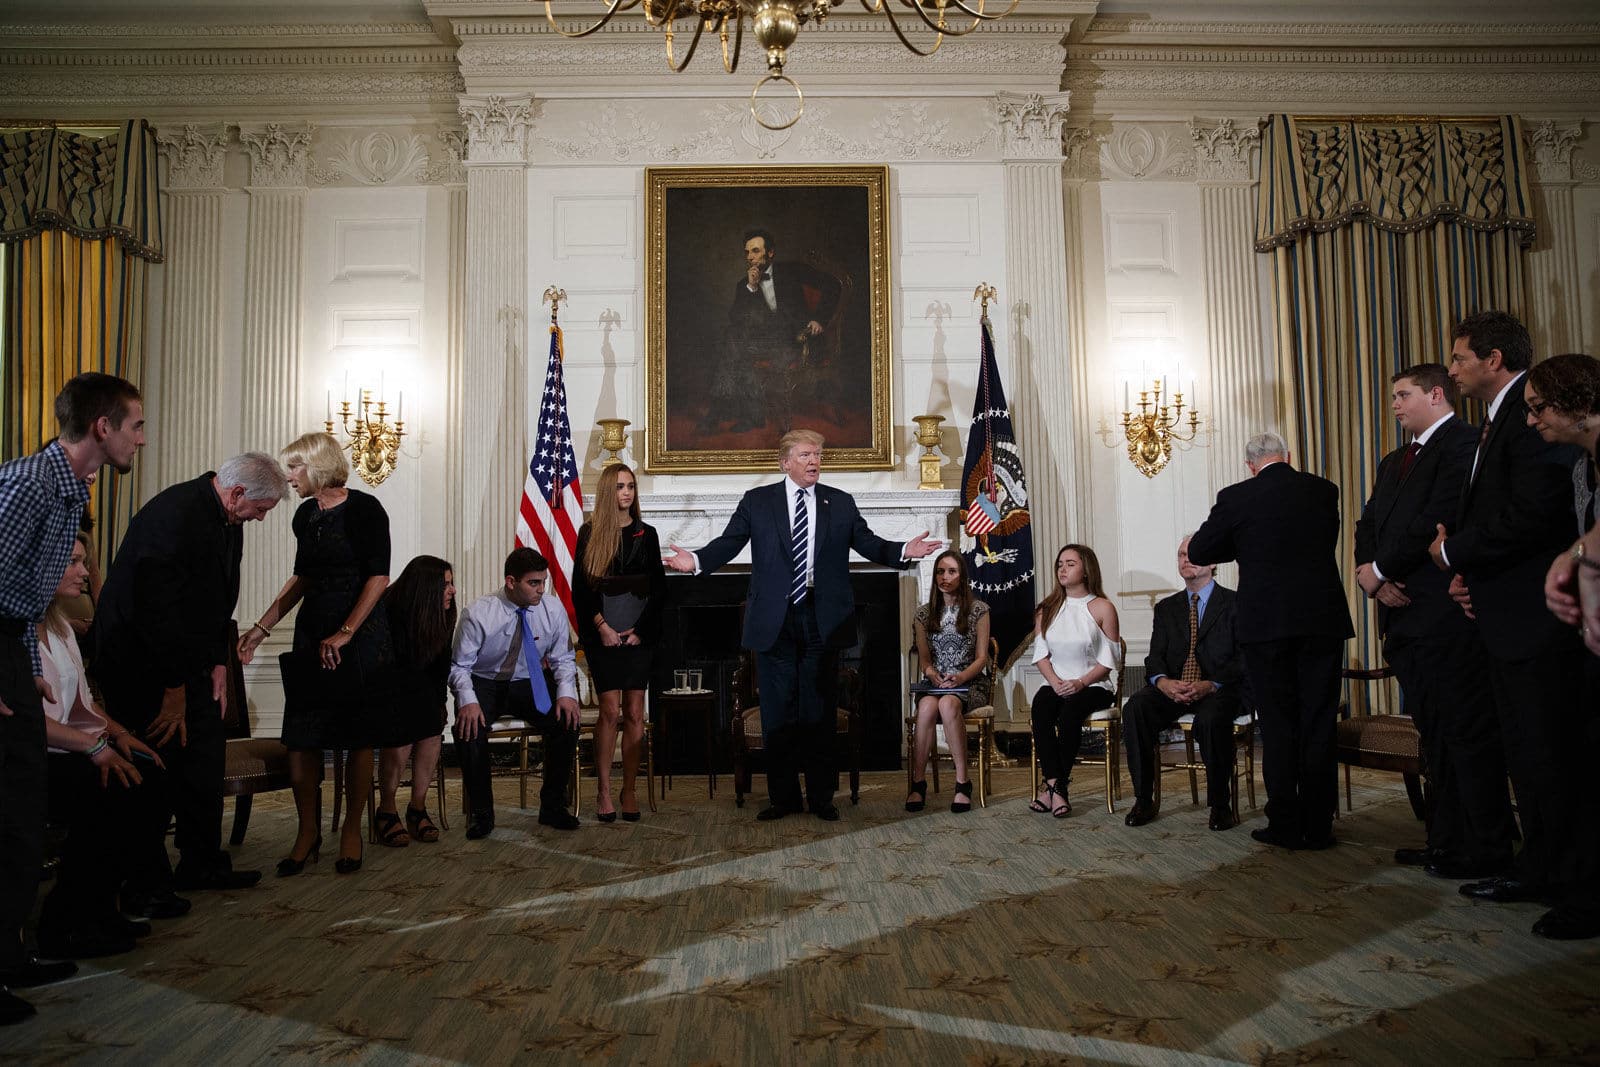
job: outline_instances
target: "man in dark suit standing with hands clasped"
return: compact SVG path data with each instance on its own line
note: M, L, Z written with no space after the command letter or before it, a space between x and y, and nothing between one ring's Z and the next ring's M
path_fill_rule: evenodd
M1570 544L1576 523L1571 475L1576 449L1547 443L1529 423L1523 385L1532 361L1532 342L1524 325L1507 312L1489 311L1470 315L1454 329L1450 373L1463 394L1487 403L1488 411L1454 525L1440 524L1430 550L1436 564L1453 572L1450 593L1475 619L1487 661L1505 760L1516 798L1524 844L1507 875L1461 886L1464 896L1499 902L1545 899L1561 890L1581 769L1576 742L1582 737L1581 652L1576 632L1556 619L1544 606L1544 577L1556 555Z
M1373 490L1355 527L1356 578L1364 593L1375 601L1384 654L1399 680L1405 708L1417 727L1430 784L1426 847L1397 849L1395 859L1441 877L1485 877L1500 872L1510 859L1512 829L1511 812L1483 648L1474 626L1449 598L1449 577L1434 566L1427 551L1439 522L1454 522L1477 444L1478 430L1455 415L1456 388L1444 365L1431 363L1408 367L1392 377L1392 411L1410 442L1384 456L1378 467Z
M1152 793L1158 771L1155 764L1158 733L1186 714L1194 715L1193 730L1206 766L1210 830L1221 831L1232 828L1234 822L1231 786L1234 761L1234 719L1241 705L1244 669L1235 633L1235 592L1214 582L1214 567L1197 565L1188 556L1188 537L1179 544L1177 562L1184 589L1156 604L1150 650L1145 666L1148 685L1129 699L1123 713L1123 731L1136 802L1124 821L1134 827L1150 822L1157 815Z
M1245 462L1253 478L1222 489L1209 517L1190 539L1188 554L1192 564L1205 565L1237 560L1241 569L1235 626L1261 727L1268 825L1251 833L1258 842L1293 849L1318 849L1333 846L1332 822L1338 801L1335 726L1342 647L1354 631L1335 559L1339 522L1337 486L1325 479L1291 468L1287 444L1270 431L1249 439Z
M832 799L838 783L833 753L837 650L849 642L855 607L847 568L851 550L880 565L898 568L940 549L942 542L928 540L925 533L901 545L873 535L849 494L819 483L823 438L813 431L796 428L779 441L780 466L786 476L782 482L746 491L723 534L694 554L675 545L666 564L681 573L709 573L719 569L749 543L753 562L741 644L756 654L770 803L757 817L766 822L803 809L799 772L805 772L805 798L812 813L829 822L840 818Z

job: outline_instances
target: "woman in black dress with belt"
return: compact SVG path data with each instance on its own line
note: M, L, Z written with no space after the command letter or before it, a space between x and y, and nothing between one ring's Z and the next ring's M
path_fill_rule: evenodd
M599 716L596 728L597 818L610 823L618 816L610 795L611 758L620 721L623 753L623 785L620 798L622 819L635 822L640 818L635 786L644 726L643 711L659 629L665 581L658 536L653 527L641 521L635 474L621 463L609 465L599 479L593 514L580 530L576 543L573 594L580 638L599 697Z
M384 595L380 608L386 612L395 657L386 682L388 712L383 719L379 768L379 804L373 820L379 843L402 848L414 839L428 844L439 840L439 830L427 813L427 794L439 763L445 722L452 643L457 617L452 564L440 558L426 554L412 559ZM401 776L408 761L412 763L411 793L403 825L396 805Z
M321 841L317 817L324 749L347 750L345 819L340 829L338 873L359 870L362 860L361 817L370 798L373 750L379 740L379 693L391 654L386 613L374 611L389 582L390 542L388 515L375 497L346 487L350 466L332 435L312 432L294 440L282 453L290 484L304 502L292 517L297 546L293 574L259 620L240 638L240 658L248 663L256 647L298 602L293 648L284 665L285 701L282 741L290 751L290 775L300 825L292 851L278 866L279 877L297 874L319 853Z

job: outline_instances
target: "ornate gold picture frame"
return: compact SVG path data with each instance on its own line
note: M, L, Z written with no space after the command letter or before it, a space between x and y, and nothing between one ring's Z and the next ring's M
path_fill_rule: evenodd
M884 166L647 168L646 172L647 420L645 471L652 473L710 473L772 471L777 440L790 428L809 427L824 434L829 468L860 470L888 469L894 463L890 437L892 360L887 201L888 171Z

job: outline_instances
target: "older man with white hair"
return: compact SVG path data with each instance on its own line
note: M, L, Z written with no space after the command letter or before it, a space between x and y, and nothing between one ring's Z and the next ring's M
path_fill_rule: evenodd
M134 515L105 579L93 626L95 670L109 714L158 749L167 765L166 800L177 817L175 842L181 855L175 887L195 889L242 888L259 880L259 872L234 870L221 845L227 670L232 647L231 624L239 589L244 523L261 520L288 492L287 477L275 458L259 451L228 458L217 470L164 489ZM164 853L153 858L146 890L154 917L181 914L188 906L172 894L174 886Z
M1333 846L1332 822L1337 804L1335 721L1343 644L1354 632L1335 556L1339 528L1338 487L1330 481L1292 468L1288 446L1278 434L1267 432L1251 438L1246 445L1246 465L1253 477L1220 490L1210 515L1189 541L1188 559L1198 567L1236 560L1240 568L1235 629L1261 725L1268 825L1251 833L1261 843L1292 849L1319 849Z

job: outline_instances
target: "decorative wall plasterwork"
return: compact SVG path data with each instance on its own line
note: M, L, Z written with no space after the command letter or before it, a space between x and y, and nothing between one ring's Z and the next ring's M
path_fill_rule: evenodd
M467 162L471 164L524 164L528 161L527 142L534 101L529 96L511 97L492 94L482 98L464 97L459 101L459 112L466 124Z
M164 128L157 131L157 142L168 165L165 186L166 190L196 189L218 189L224 186L223 163L230 138L227 124L218 123L213 125L184 124L180 129Z
M1482 21L1436 22L1223 22L1167 21L1159 18L1096 16L1086 29L1086 37L1097 42L1107 38L1125 37L1153 42L1220 38L1236 42L1246 39L1327 39L1339 42L1393 41L1397 39L1462 38L1481 43L1486 34L1512 39L1570 41L1574 35L1600 36L1600 22L1514 22L1486 24Z
M1069 109L1069 93L1033 94L997 93L994 98L995 117L998 124L1002 159L1017 159L1060 160L1062 156L1061 134Z
M440 128L435 131L435 138L440 148L440 154L419 172L419 179L426 184L452 185L465 183L466 133L463 129Z
M1064 162L1064 177L1076 181L1089 181L1098 180L1101 174L1098 145L1094 132L1087 126L1070 126L1063 129L1062 143Z
M1188 180L1196 175L1196 152L1193 140L1182 128L1137 124L1118 124L1100 138L1099 158L1101 177L1106 180L1139 181L1164 180Z
M255 187L300 187L305 185L312 133L311 124L294 125L279 123L268 123L261 126L240 126L239 136L250 157L250 186Z
M17 70L9 65L9 54L0 53L0 103L8 111L45 117L64 113L84 119L126 114L130 108L147 117L158 119L166 116L233 115L254 111L272 114L375 114L403 107L447 114L464 85L454 70L375 70L262 69L232 73L169 71L127 73L105 68Z
M387 38L425 36L438 39L433 24L429 22L363 22L343 24L331 23L229 24L188 23L173 20L159 23L133 23L94 26L94 38L167 39L228 39L281 40L287 38ZM85 26L80 23L0 25L0 36L10 40L25 39L64 39L81 46L85 35Z
M569 99L548 101L537 121L532 153L535 162L614 163L734 162L747 161L814 162L832 160L961 160L993 158L995 126L988 102L977 98L945 97L935 103L853 98L808 103L805 121L790 130L770 131L756 124L743 100L710 101L690 111L683 98L611 101Z
M1189 126L1195 149L1195 176L1199 182L1248 182L1253 180L1253 158L1260 141L1259 125L1237 125L1233 119L1225 118L1212 123L1197 119L1190 122Z
M1530 125L1527 134L1535 167L1537 180L1541 182L1564 182L1573 180L1575 173L1574 151L1583 133L1583 126L1581 122L1559 124L1551 119ZM1583 166L1580 159L1577 166Z

